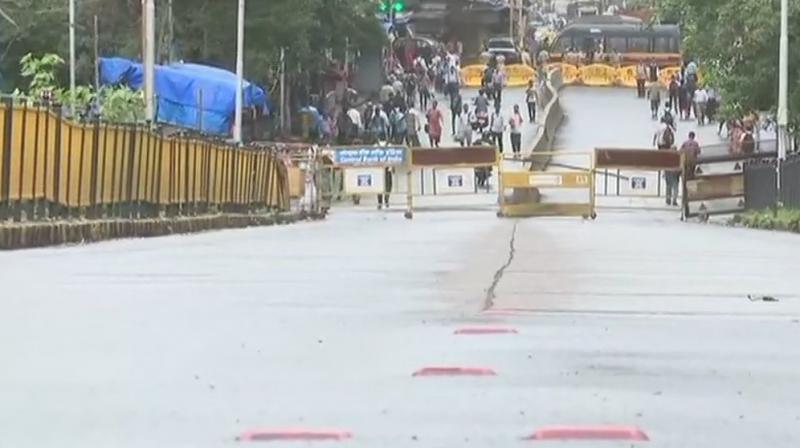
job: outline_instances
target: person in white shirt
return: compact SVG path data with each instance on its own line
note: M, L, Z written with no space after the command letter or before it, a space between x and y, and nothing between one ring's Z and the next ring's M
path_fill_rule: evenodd
M414 107L410 107L407 112L406 116L407 124L407 144L412 147L419 147L420 143L418 133L421 128L422 116L418 110Z
M459 115L457 122L457 138L460 142L461 146L470 146L472 143L472 124L475 120L474 114L470 111L468 103L463 105L463 110Z
M490 130L492 139L498 148L501 154L503 153L504 147L503 145L504 133L506 126L505 120L500 111L500 108L495 108L490 119Z
M513 112L509 120L510 135L512 148L512 151L515 157L519 156L521 149L521 133L524 120L519 110L519 106L514 104Z
M352 139L358 138L361 134L363 127L361 116L359 112L355 107L351 107L346 113L348 118L350 122L350 133L349 137Z
M695 110L695 114L700 125L706 124L705 123L706 114L708 98L708 94L704 87L701 87L696 90L694 94Z
M501 103L502 99L502 90L506 83L505 67L498 63L498 65L493 73L492 78L492 90L494 94L495 107L499 107Z

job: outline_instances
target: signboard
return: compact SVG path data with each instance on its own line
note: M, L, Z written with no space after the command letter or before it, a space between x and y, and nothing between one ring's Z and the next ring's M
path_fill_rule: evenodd
M632 177L630 178L631 184L631 189L636 190L642 190L646 189L647 182L646 181L646 177Z
M346 194L375 194L384 192L384 185L385 177L384 168L376 167L355 167L344 169L344 189Z
M475 174L473 168L455 168L451 169L436 170L436 190L438 194L453 194L474 193L475 189Z
M405 147L381 147L368 146L364 147L351 147L334 149L334 161L337 165L350 166L389 166L400 165L404 163L406 150Z
M447 176L447 181L449 189L450 188L459 188L464 186L464 176L460 174L451 174Z

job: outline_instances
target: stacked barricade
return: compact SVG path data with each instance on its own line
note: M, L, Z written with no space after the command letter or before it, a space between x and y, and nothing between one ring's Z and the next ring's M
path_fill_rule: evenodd
M632 65L620 66L614 66L606 64L599 64L577 65L566 63L552 63L544 66L544 71L549 72L558 69L561 73L563 85L609 86L636 87L636 66ZM507 85L512 87L525 86L531 80L535 78L535 70L522 64L514 64L506 67L507 79ZM481 65L471 65L462 68L462 77L466 86L471 87L480 87L482 76L485 66ZM659 80L664 86L668 85L673 75L680 73L681 68L677 66L670 66L659 69Z

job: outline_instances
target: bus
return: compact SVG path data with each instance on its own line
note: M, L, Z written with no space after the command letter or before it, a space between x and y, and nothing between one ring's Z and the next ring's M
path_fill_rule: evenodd
M678 25L649 25L638 23L628 23L619 19L618 23L576 23L569 25L562 30L550 46L550 61L561 62L565 54L570 51L593 55L616 53L622 65L629 65L641 62L655 62L662 67L680 65L682 61L681 50L681 33Z

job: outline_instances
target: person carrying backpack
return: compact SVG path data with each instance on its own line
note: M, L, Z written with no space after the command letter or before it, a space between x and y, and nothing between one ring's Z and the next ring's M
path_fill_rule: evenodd
M669 124L667 118L662 118L660 127L657 131L654 136L653 143L659 149L669 149L673 147L675 142L675 131L673 127Z
M659 150L670 151L674 151L675 135L675 131L666 120L662 118L660 127L654 136L654 143ZM680 171L665 171L664 176L666 183L666 205L678 206L677 201L679 189Z

